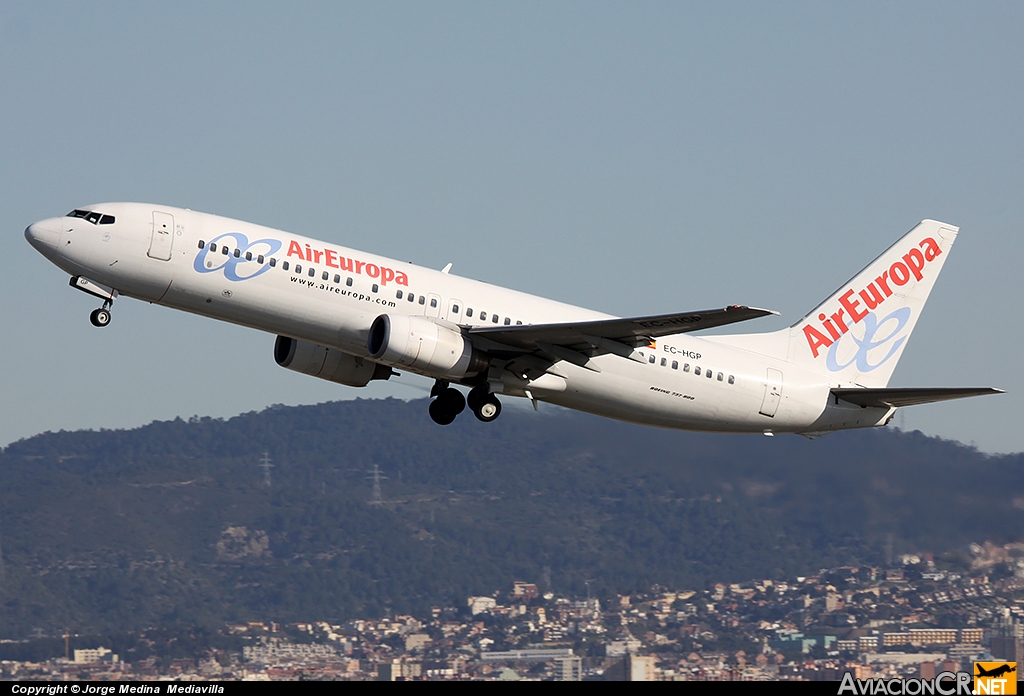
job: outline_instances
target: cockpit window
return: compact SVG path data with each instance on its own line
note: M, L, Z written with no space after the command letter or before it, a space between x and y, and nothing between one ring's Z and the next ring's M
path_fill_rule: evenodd
M67 217L80 218L84 219L93 224L114 224L115 220L115 216L107 215L93 211L76 209L67 214Z

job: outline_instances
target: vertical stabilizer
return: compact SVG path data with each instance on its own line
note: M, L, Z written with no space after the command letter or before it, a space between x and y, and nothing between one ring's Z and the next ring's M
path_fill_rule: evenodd
M828 375L836 380L868 387L886 387L956 237L958 228L936 221L924 220L801 320L789 328L788 361Z

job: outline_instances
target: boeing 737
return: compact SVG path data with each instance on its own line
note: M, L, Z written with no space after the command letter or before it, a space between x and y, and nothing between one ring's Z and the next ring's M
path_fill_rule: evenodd
M277 334L273 357L284 368L355 388L406 370L435 380L428 414L438 424L449 424L468 406L480 421L493 421L502 411L498 395L542 401L629 422L696 431L819 434L888 424L898 407L999 392L991 388L891 388L887 385L956 237L959 228L929 219L920 223L802 319L785 330L758 334L696 336L692 333L773 314L767 310L735 305L701 311L621 318L507 289L438 271L264 227L191 210L136 203L109 203L89 206L29 225L24 234L33 247L70 276L70 285L103 301L90 317L96 327L109 325L113 301L122 295Z

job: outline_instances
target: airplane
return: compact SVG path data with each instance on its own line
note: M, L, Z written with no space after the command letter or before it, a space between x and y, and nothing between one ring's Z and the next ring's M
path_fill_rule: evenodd
M813 437L837 430L887 425L899 407L993 393L993 388L890 388L887 384L960 229L931 219L921 222L790 328L765 333L696 336L691 333L778 313L742 305L658 315L622 318L453 275L450 264L439 271L265 227L187 209L139 203L103 203L28 225L24 235L33 247L70 276L70 285L103 301L89 318L98 328L110 324L112 303L122 295L276 334L273 357L284 368L355 388L406 371L434 379L428 415L439 425L451 424L467 405L479 421L493 422L502 410L498 395L546 402L615 419L666 428L713 432L792 433Z
M993 677L997 678L1016 671L1016 667L1011 667L1009 663L1005 663L991 670L987 670L978 663L975 663L976 675L974 676L983 677Z

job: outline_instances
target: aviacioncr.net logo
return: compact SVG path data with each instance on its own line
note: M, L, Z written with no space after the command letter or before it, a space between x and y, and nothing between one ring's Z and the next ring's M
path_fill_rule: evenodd
M912 314L910 307L903 306L897 309L878 321L876 312L869 313L860 323L864 328L862 337L855 336L852 329L829 346L825 365L831 372L840 372L854 365L860 373L870 372L880 367L897 354L907 339L909 334L901 335L910 319Z
M269 271L270 267L267 263L258 263L258 256L270 257L282 248L282 242L275 239L261 239L250 242L245 234L238 232L228 232L211 240L198 254L194 262L194 271L201 273L210 273L222 271L227 280L237 282L253 278ZM238 256L234 255L238 249Z

